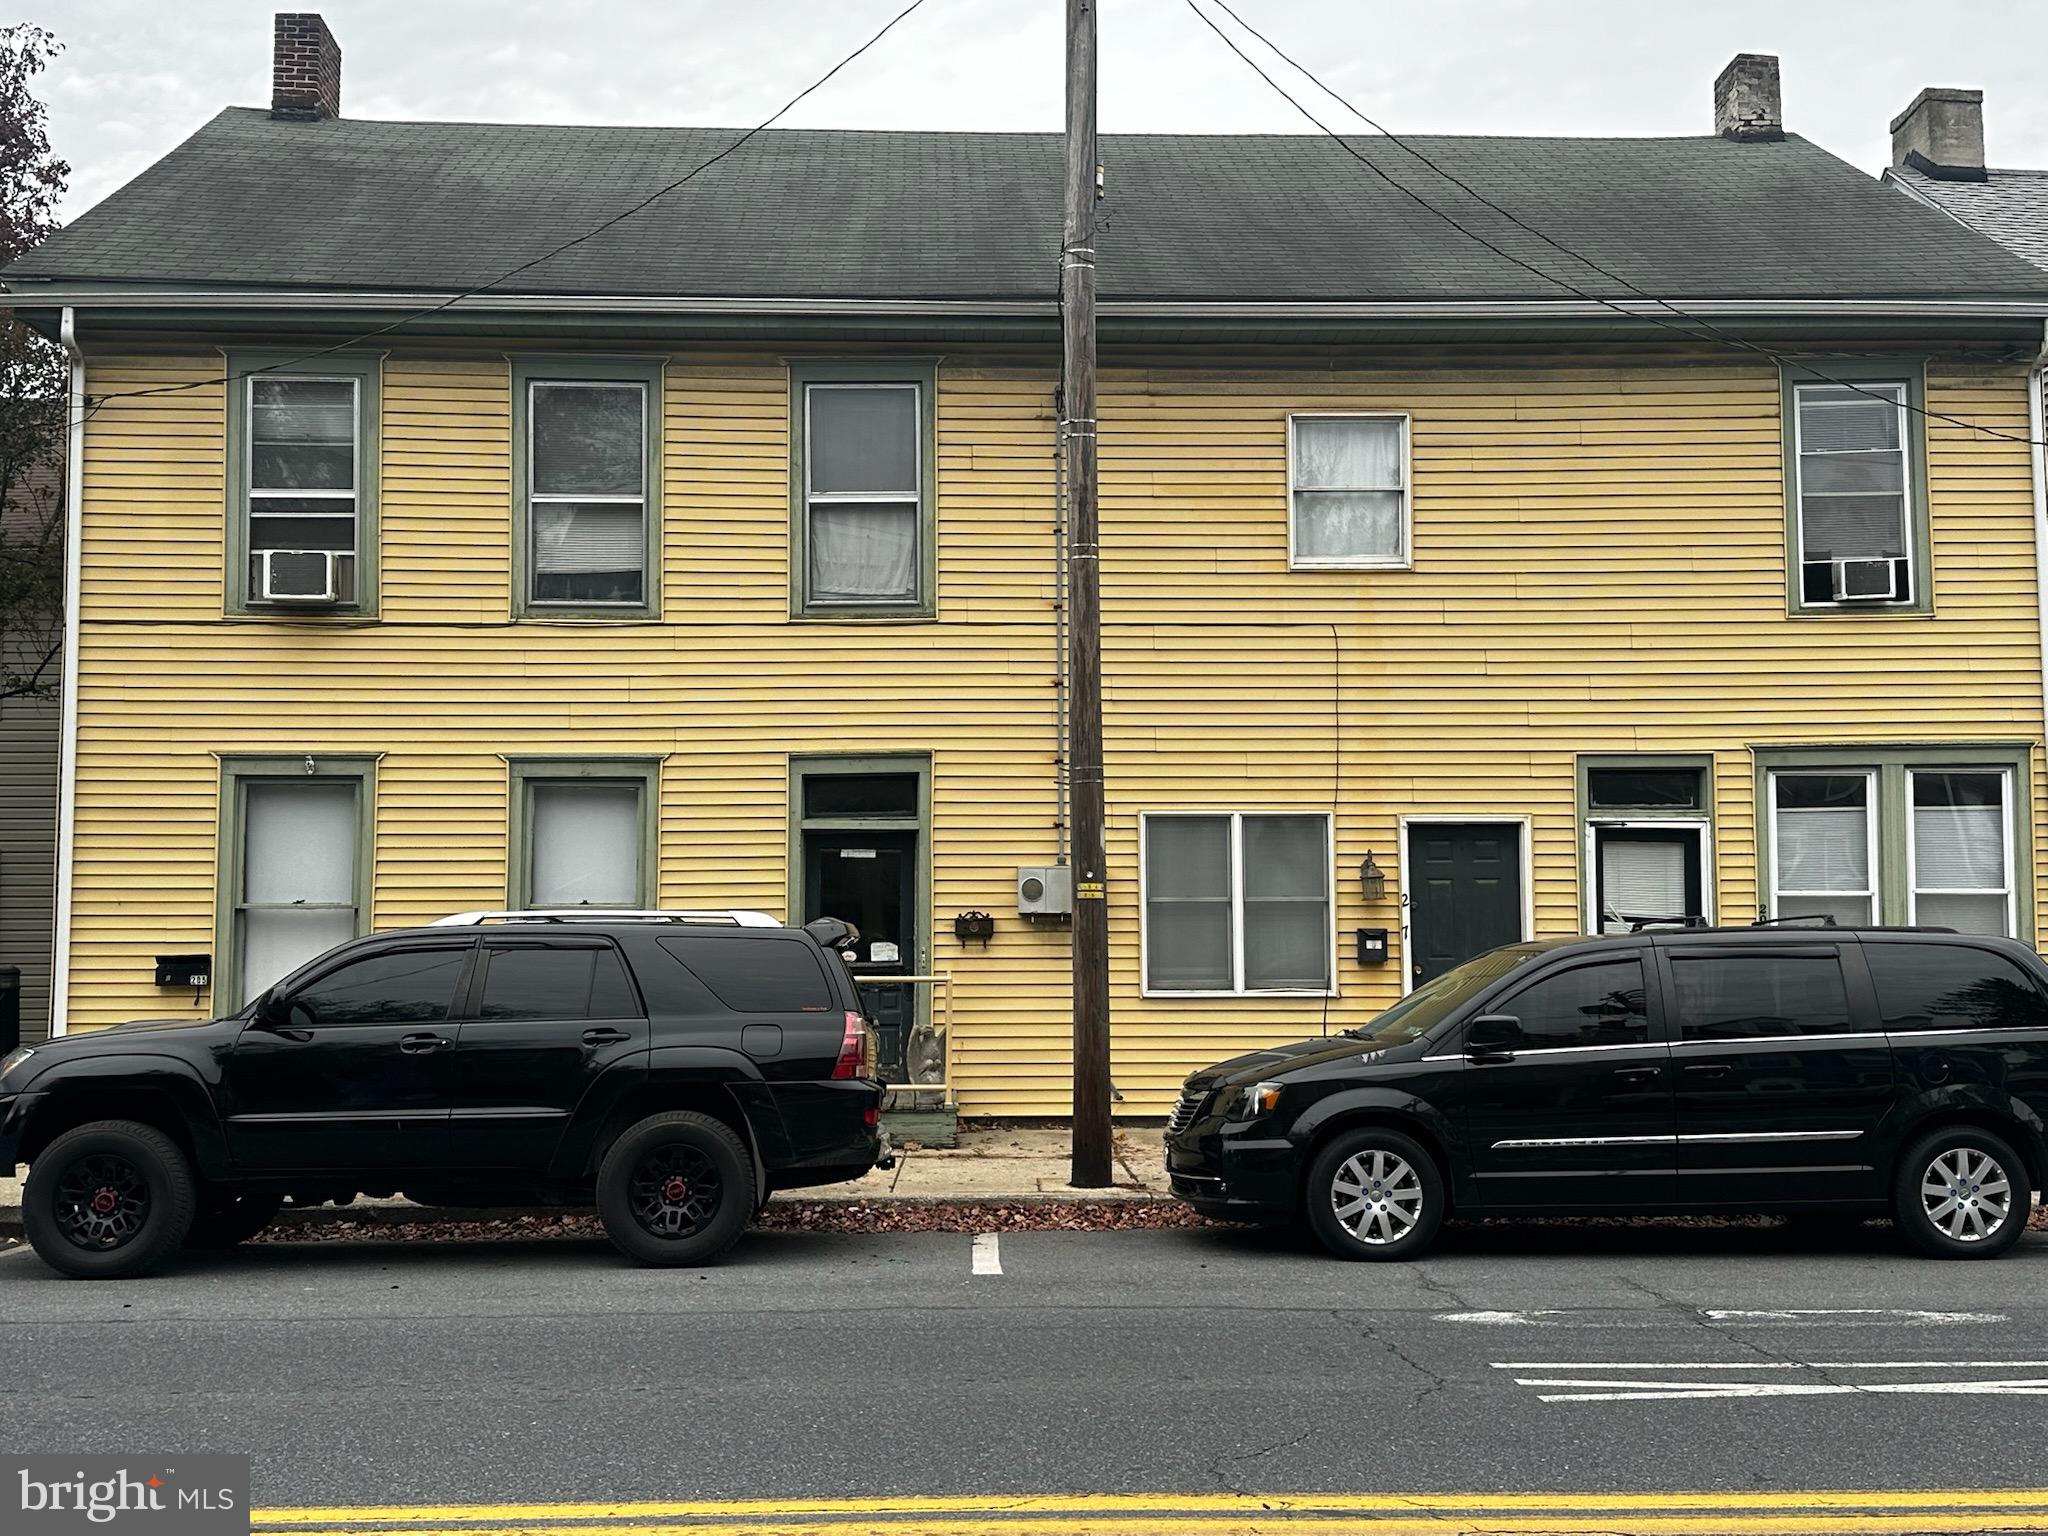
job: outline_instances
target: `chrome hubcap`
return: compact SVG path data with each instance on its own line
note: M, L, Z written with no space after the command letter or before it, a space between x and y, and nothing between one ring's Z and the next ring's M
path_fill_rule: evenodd
M1331 1200L1335 1215L1349 1233L1363 1243L1379 1246L1398 1241L1415 1227L1423 1210L1424 1194L1418 1172L1403 1158L1386 1150L1370 1150L1351 1157L1337 1170L1331 1185Z
M1991 1155L1976 1148L1960 1147L1942 1152L1933 1159L1922 1176L1921 1195L1924 1210L1931 1223L1954 1240L1967 1243L1979 1242L1999 1232L2011 1218L2013 1198L2010 1181L2004 1168Z

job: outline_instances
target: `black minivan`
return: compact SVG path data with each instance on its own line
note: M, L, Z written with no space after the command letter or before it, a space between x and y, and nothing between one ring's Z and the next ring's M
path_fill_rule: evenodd
M1695 929L1521 943L1480 955L1429 983L1361 1029L1251 1053L1189 1077L1166 1131L1167 1165L1173 1191L1208 1216L1257 1222L1303 1218L1332 1253L1356 1259L1410 1259L1428 1247L1446 1216L1789 1213L1850 1218L1890 1214L1919 1250L1937 1257L1995 1257L2019 1241L2048 1168L2048 966L2023 943L1940 931L1761 924L1751 929Z

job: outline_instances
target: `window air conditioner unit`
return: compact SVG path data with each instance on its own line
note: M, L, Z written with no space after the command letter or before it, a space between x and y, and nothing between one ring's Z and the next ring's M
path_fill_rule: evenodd
M1898 562L1889 557L1864 557L1831 560L1833 599L1841 602L1892 601L1898 600L1897 571Z
M322 550L292 550L270 549L256 552L259 576L257 597L262 602L304 605L329 605L340 601L337 580L337 552Z

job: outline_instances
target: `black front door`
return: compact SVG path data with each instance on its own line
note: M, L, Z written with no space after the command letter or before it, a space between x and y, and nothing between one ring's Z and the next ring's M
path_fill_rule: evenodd
M916 931L917 834L911 831L809 832L804 833L805 870L804 921L830 916L853 924L860 931L848 962L857 978L915 975L918 935ZM879 1034L880 1072L885 1082L908 1082L906 1054L918 1018L915 986L864 983L859 991Z
M1411 986L1419 986L1479 953L1523 939L1520 824L1446 823L1411 823L1407 841Z
M348 958L324 973L291 988L240 1034L224 1068L226 1130L236 1161L275 1170L358 1170L412 1165L436 1156L449 1118L449 1060L457 1033L452 1020L475 940L397 945Z
M650 1025L618 952L607 939L491 936L483 940L469 1017L461 1021L453 1062L447 1166L472 1169L546 1171L564 1130L591 1087L608 1069L648 1050Z

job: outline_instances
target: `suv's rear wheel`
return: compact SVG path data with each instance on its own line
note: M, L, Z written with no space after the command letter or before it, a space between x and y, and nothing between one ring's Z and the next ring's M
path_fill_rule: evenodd
M1309 1171L1304 1197L1309 1225L1327 1249L1342 1258L1389 1261L1414 1258L1433 1241L1445 1213L1446 1200L1442 1176L1431 1156L1412 1138L1391 1129L1366 1128L1337 1135L1317 1156Z
M79 1278L123 1278L147 1272L184 1240L193 1220L197 1197L196 1182L185 1154L164 1132L143 1123L112 1120L85 1124L59 1135L36 1157L23 1190L23 1228L36 1253L55 1270Z
M626 1255L648 1265L673 1266L707 1263L726 1251L738 1238L756 1207L753 1169L746 1149L732 1129L711 1116L687 1110L655 1114L632 1125L614 1142L602 1162L597 1179L598 1210L610 1240Z
M1922 1253L1942 1258L1991 1258L2008 1251L2022 1236L2031 1212L2032 1194L2023 1160L2004 1139L1974 1126L1956 1125L1937 1129L1917 1139L1900 1158L1895 1175L1894 1202L1898 1226Z

